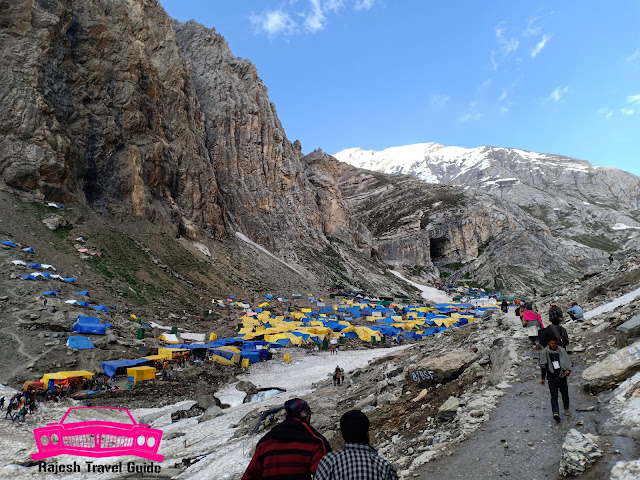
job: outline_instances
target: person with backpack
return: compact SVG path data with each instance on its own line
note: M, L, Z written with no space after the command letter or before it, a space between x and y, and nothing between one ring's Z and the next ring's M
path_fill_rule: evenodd
M507 302L506 299L503 299L501 305L501 311L504 313L508 313L508 309L509 307Z
M558 307L556 301L552 302L548 313L550 322L553 323L556 318L558 320L558 324L562 322L563 320L563 314L562 310Z
M551 339L557 340L559 346L566 350L569 343L569 340L567 331L564 327L560 326L560 317L556 316L550 316L551 320L551 324L539 332L539 340L542 347L546 347Z

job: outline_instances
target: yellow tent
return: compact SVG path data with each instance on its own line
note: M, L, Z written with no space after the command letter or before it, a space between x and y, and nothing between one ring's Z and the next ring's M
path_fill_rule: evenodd
M184 353L189 351L188 349L168 348L159 348L158 350L158 354L167 356L167 359L172 359Z
M94 373L84 370L80 370L78 371L65 371L57 372L63 375L68 379L71 378L86 378L90 379L94 377Z
M134 383L139 381L150 380L155 379L156 368L145 366L139 366L127 368L127 377L132 379Z
M47 386L50 380L66 380L67 378L66 376L59 372L55 372L57 373L48 373L44 374L40 381L44 383L45 387Z
M223 352L216 353L216 350L211 350L212 355L211 359L217 363L223 365L230 365L239 364L241 357L239 353L233 353L230 358L223 357ZM223 350L222 346L221 348L217 350Z
M161 354L146 356L142 358L152 361L159 361L170 360L171 358L171 354L169 353L167 354Z

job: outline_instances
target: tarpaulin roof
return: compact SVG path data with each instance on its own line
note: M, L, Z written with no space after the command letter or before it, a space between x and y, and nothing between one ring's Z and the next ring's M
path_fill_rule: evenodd
M101 365L104 371L104 374L110 377L115 376L117 368L126 367L130 367L148 362L149 360L142 358L141 359L129 360L119 360L102 362Z
M89 292L87 291L77 291L73 293L76 294L85 296L89 296Z
M94 323L99 324L101 323L99 318L90 316L79 315L76 320L80 323Z
M69 336L67 342L67 346L70 348L74 348L79 350L90 349L96 348L95 347L90 338L86 337L78 336Z
M94 323L84 323L76 322L72 328L72 332L80 333L99 334L103 335L107 333L106 332L107 325L98 324Z
M44 294L42 295L49 296L54 296L59 297L59 294L57 292L53 291L46 291L42 293Z
M109 311L107 307L103 305L99 305L101 306L93 306L94 309L98 311L103 311L108 313Z
M2 244L13 248L16 248L17 246L16 244L10 241L6 240L2 242Z

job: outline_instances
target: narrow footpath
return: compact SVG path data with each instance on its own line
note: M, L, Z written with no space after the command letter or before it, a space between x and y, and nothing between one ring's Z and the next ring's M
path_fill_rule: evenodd
M597 398L582 391L580 387L582 368L578 359L573 355L574 368L569 379L569 393L572 416L567 418L561 412L562 422L553 421L548 386L540 385L540 371L538 365L538 351L532 348L523 330L522 335L518 334L518 354L522 360L517 369L518 378L505 393L487 422L462 443L452 446L445 455L418 468L416 478L424 480L436 478L449 479L481 480L508 477L531 480L557 478L564 438L570 429L574 428L582 433L597 434L599 422L604 422L603 413L599 411ZM619 460L639 458L640 452L633 440L625 437L610 437L601 437L600 446L604 454L591 469L587 470L580 478L586 480L599 480L608 478L612 466ZM507 317L509 321L520 323L511 310Z

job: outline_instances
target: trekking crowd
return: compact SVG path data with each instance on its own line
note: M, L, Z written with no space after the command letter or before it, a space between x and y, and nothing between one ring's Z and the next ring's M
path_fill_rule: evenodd
M4 418L13 421L24 422L27 413L32 414L37 410L38 406L35 392L31 391L27 391L22 393L17 393L13 396L8 401ZM0 400L0 410L4 410L4 405L6 400L4 396Z
M560 393L563 405L563 412L566 417L571 417L567 378L571 375L572 363L566 350L569 343L568 331L560 325L564 320L563 312L556 302L552 302L548 311L548 317L550 324L545 328L541 314L537 312L534 305L530 302L526 302L518 306L515 313L519 316L533 347L541 350L539 357L539 363L541 371L541 385L547 384L550 391L553 418L557 423L561 421L558 398ZM575 302L571 302L571 306L566 312L572 320L581 320L585 317L582 308Z

